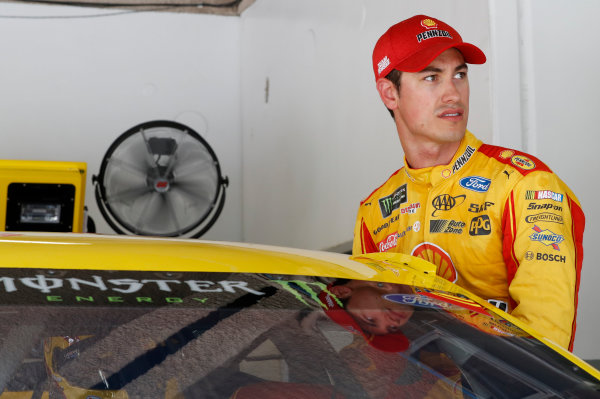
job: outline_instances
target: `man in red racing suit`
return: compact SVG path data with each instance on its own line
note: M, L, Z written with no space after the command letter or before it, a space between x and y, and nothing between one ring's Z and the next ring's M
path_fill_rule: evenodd
M405 165L360 204L354 234L353 254L388 251L406 253L426 259L438 266L438 274L458 284L515 316L558 344L572 351L583 252L582 244L585 219L578 200L565 183L537 158L519 151L484 144L465 129L468 110L468 82L466 78L466 63L484 63L485 55L474 46L464 43L456 31L441 21L420 14L393 26L377 43L373 56L378 91L385 105L392 112L405 154ZM402 71L396 86L390 73L394 69ZM400 40L404 42L400 49L389 45ZM417 102L421 109L413 110L411 100ZM422 99L432 99L430 109ZM418 114L423 108L433 114ZM422 38L409 43L413 36ZM432 33L433 26L439 33Z

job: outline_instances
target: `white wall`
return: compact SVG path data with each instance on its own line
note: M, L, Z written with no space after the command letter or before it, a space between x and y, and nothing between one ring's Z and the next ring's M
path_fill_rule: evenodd
M377 96L372 69L371 52L378 37L393 23L419 13L430 13L461 29L464 36L474 38L485 52L489 46L488 11L486 2L473 0L453 1L399 2L395 0L362 1L358 0L259 0L242 15L242 118L244 163L243 180L244 237L247 241L317 249L324 249L351 241L358 203L403 164L403 155L392 120ZM470 127L481 139L488 140L492 137L489 98L489 65L470 67L473 84ZM268 84L268 99L264 94ZM483 21L474 25L472 20Z
M90 176L98 173L102 158L110 145L118 136L139 123L157 119L168 119L184 123L204 137L217 153L224 174L230 178L226 207L218 222L204 238L241 241L241 175L239 18L169 13L133 13L110 17L90 18L31 18L43 16L47 17L104 14L111 11L69 7L53 7L0 3L0 16L25 16L29 18L0 18L0 108L2 112L0 119L0 159L20 159L82 161L88 164L88 182L86 201L99 232L112 233L97 210Z
M596 262L600 257L600 211L596 205L600 191L597 186L600 161L597 151L600 146L600 129L597 121L600 87L600 81L597 77L600 60L599 44L600 36L597 29L584 22L590 17L600 13L600 2L589 0L570 1L566 0L535 0L529 2L531 21L530 25L532 42L531 72L530 81L533 96L530 116L533 133L531 139L533 152L541 156L578 196L586 216L586 228L584 236L584 261L580 291L580 299L577 336L575 343L575 353L584 355L589 359L600 359L600 342L598 338L600 293L598 286L600 279L600 268L596 267Z

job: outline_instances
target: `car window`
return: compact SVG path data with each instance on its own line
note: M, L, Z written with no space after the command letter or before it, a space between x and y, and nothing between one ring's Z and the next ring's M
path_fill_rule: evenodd
M500 398L595 395L600 388L598 381L570 361L509 322L464 297L430 289L384 282L269 274L9 269L2 270L0 280L1 350L0 398L258 398L333 398L458 397Z

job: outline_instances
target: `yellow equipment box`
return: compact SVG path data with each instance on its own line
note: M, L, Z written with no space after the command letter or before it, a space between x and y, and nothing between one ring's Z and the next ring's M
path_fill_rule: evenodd
M0 160L0 230L11 231L83 232L84 220L84 205L86 174L87 164L82 162L4 160Z

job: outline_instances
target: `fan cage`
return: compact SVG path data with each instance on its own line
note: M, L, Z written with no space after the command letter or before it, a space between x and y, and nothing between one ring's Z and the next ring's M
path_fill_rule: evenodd
M104 155L98 176L92 176L95 187L95 195L99 210L108 224L116 233L121 234L153 236L198 238L204 234L213 226L223 209L225 201L228 178L223 176L217 156L206 140L191 128L178 122L163 120L156 120L139 124L126 131L115 140ZM128 163L118 158L120 148L125 147L124 152L128 151L127 146L134 152L145 152L146 165L129 164L125 166L139 174L145 173L145 184L138 182L140 194L150 196L148 200L172 201L170 197L171 191L176 184L182 190L192 191L189 187L183 188L184 184L178 183L173 165L177 160L178 151L185 151L195 147L197 151L202 150L209 159L206 163L210 168L206 174L212 174L214 187L204 210L198 212L194 220L182 227L164 231L140 226L127 219L135 210L133 204L128 210L127 205L120 208L112 204L114 197L110 183L111 175L117 176L111 165L113 157L123 164ZM131 140L139 140L136 135L141 135L145 148L135 147ZM167 157L170 163L166 165L159 164L161 157ZM181 135L180 140L172 139L173 135ZM136 201L144 201L132 197L132 203ZM182 146L185 140L194 140ZM178 212L177 208L172 208L172 212Z

